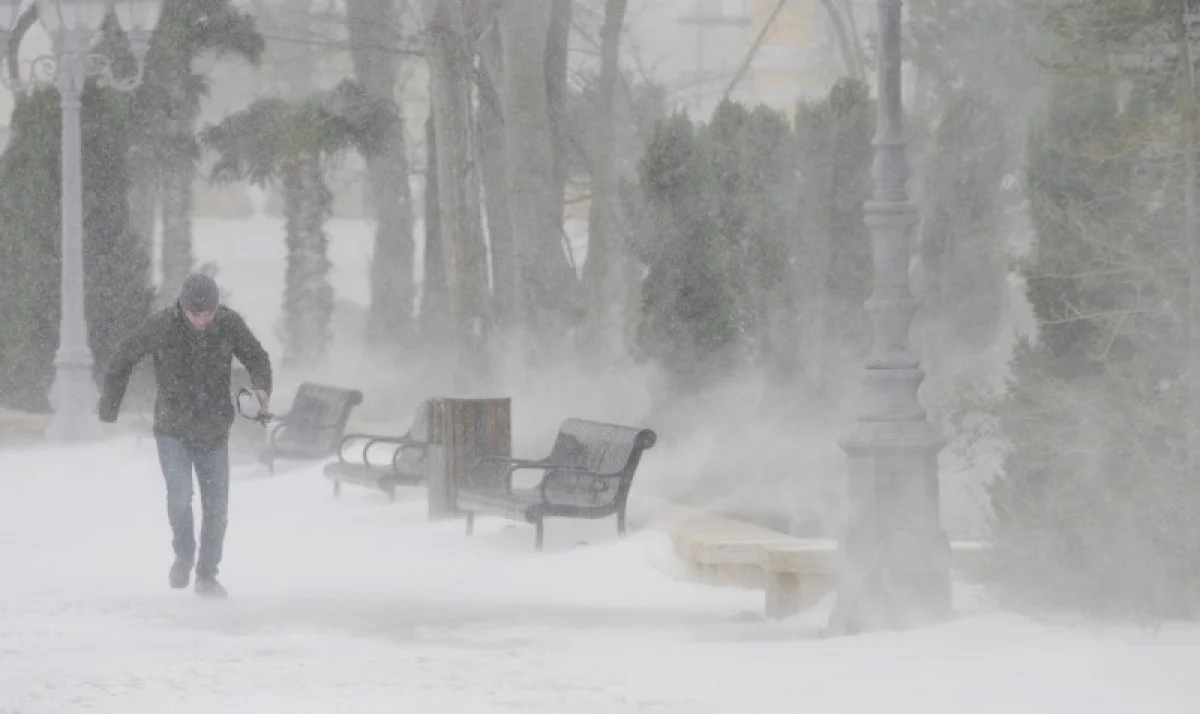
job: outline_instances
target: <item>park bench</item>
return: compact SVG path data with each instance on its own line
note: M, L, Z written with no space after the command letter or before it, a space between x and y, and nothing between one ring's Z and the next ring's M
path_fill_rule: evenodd
M479 458L469 473L467 482L459 485L456 501L457 507L465 513L467 533L473 534L475 513L486 513L532 524L536 527L535 548L543 548L545 517L560 517L595 519L616 515L618 536L624 536L626 528L626 501L642 452L656 444L656 434L652 430L570 418L561 424L549 456L537 461L491 457ZM541 470L544 474L536 487L523 489L513 488L512 477L515 472L526 469Z
M401 485L420 485L428 477L428 448L431 436L432 404L423 401L417 409L409 430L401 436L394 436L359 433L345 434L337 449L337 460L324 466L324 475L333 482L334 495L339 496L343 482L380 489L394 501L396 488ZM388 452L386 457L377 456L373 462L370 454L373 450Z
M300 385L289 411L285 414L275 416L275 424L269 433L266 447L259 452L259 460L273 472L275 461L281 459L311 461L325 459L333 454L342 440L351 412L363 399L362 391L306 382Z

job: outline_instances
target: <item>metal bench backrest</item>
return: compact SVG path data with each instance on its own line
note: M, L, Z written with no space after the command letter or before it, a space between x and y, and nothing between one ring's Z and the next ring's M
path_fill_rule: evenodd
M562 423L548 461L556 466L572 467L603 474L619 474L619 477L599 479L591 476L560 471L547 479L546 494L550 500L592 507L604 507L622 504L626 498L643 451L654 446L657 437L652 430L570 418Z
M425 474L428 456L428 445L432 432L432 404L426 401L419 404L417 408L411 425L406 436L413 441L422 443L400 446L400 453L395 459L396 468L402 473L409 474Z
M284 428L279 435L279 442L291 447L299 447L306 451L323 452L335 450L343 435L353 408L362 402L363 395L361 391L305 382L301 384L291 407L284 421Z

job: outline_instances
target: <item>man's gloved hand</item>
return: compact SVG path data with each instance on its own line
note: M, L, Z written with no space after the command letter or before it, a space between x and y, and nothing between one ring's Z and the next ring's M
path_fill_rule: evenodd
M254 393L260 404L260 412L265 413L269 413L270 399L270 394L264 390L254 390Z

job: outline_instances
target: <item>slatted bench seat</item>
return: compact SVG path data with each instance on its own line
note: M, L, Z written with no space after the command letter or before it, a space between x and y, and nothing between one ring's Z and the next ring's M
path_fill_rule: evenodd
M626 504L629 491L643 452L654 445L657 437L653 430L571 418L561 424L549 457L535 461L518 459L482 458L473 466L466 483L459 485L456 504L466 514L467 534L473 533L475 513L492 514L535 525L535 548L542 550L544 537L544 518L561 517L595 519L616 515L618 535L624 536L626 528ZM513 489L512 476L517 470L541 470L544 476L535 488Z

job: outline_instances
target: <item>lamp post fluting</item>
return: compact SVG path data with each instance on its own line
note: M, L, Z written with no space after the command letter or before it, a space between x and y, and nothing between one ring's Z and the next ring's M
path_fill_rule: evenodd
M73 442L94 439L102 433L96 414L98 393L93 372L94 359L89 344L85 309L81 107L84 84L89 77L95 77L99 84L127 93L141 85L150 38L159 16L162 0L36 0L37 17L51 40L53 52L30 61L28 79L21 79L17 72L0 72L0 80L15 93L52 83L59 89L62 114L61 179L61 310L59 343L54 362L55 375L50 394L53 416L46 434L50 440ZM130 77L118 76L109 58L92 52L106 18L113 12L128 37L137 68ZM0 0L0 50L6 58L13 30L26 6L25 0Z
M917 221L917 207L907 194L908 171L901 94L901 30L902 0L877 0L879 22L877 126L873 170L874 196L863 208L873 247L873 292L864 305L873 327L873 347L863 374L862 404L855 427L840 441L848 460L846 524L840 543L837 603L829 624L834 635L906 627L943 619L951 613L949 542L940 522L938 455L945 443L928 420L917 394L925 374L909 340L909 330L918 307L909 285L910 238Z

